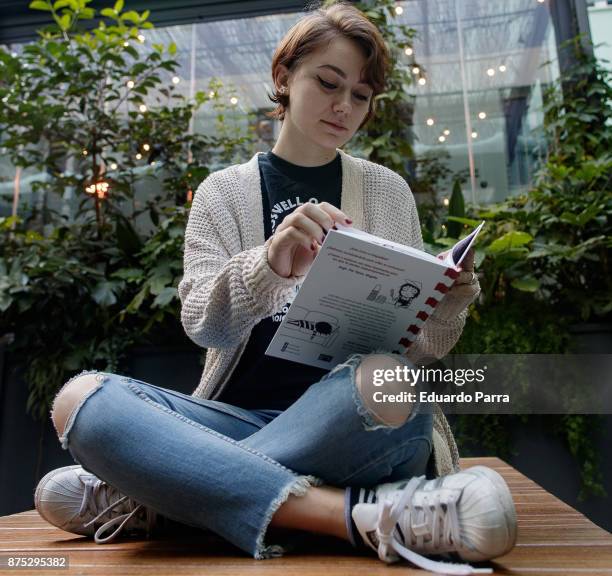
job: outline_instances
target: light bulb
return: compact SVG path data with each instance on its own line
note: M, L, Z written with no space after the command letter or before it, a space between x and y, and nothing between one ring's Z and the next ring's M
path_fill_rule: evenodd
M145 104L141 104L139 107L140 112L143 113L147 111L147 106Z
M507 68L505 68L507 67L503 64L498 67L498 68L500 72L505 72Z
M230 100L231 104L235 105L236 104L238 103L238 99L235 97L231 97Z
M124 47L128 47L129 46L129 42L127 41L125 41L123 45Z
M478 137L478 133L475 131L474 130L471 134L472 138L475 139Z
M449 129L445 129L443 132L443 133L445 136L449 136L450 135L450 131Z
M215 96L215 92L214 91L210 91L209 93L209 97L212 98Z
M446 140L445 136L441 135L440 135L438 139L440 143L441 142L444 142Z
M482 111L478 113L478 117L483 120L486 119L487 115L484 111Z
M446 196L445 198L444 196L443 201L444 206L448 206L449 204L449 200Z
M413 53L413 48L409 47L408 46L405 50L405 53L407 56L411 56Z
M135 85L135 84L133 80L129 80L126 84L126 85L128 89L132 89Z
M417 66L414 66L412 69L412 73L415 75L419 74L420 70L421 69Z
M426 120L426 124L429 126L435 125L434 124L435 122L433 118L429 118Z
M400 6L395 6L395 12L397 15L401 15L403 12L403 8Z
M140 33L137 37L138 40L142 43L146 42L145 41L145 36L141 34Z
M110 166L111 170L117 170L118 166L116 163L111 163Z
M419 79L418 82L419 85L425 85L426 83L426 79L423 77Z
M142 157L143 156L139 153L137 153L135 157L136 157L137 160L140 160Z
M149 151L150 149L150 145L148 143L144 143L146 144L143 144L143 150L145 151Z
M493 77L495 73L495 70L492 68L488 68L486 72L488 76Z
M180 82L180 78L178 76L174 76L172 79L172 81L174 84L178 84Z
M85 157L88 153L89 152L85 149L84 150L83 148L82 153Z

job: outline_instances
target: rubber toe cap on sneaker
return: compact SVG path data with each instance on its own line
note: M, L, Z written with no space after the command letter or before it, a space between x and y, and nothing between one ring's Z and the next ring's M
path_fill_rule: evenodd
M73 533L88 536L93 536L95 526L83 527L84 520L79 514L83 499L84 488L81 476L77 473L77 469L82 469L81 465L75 465L53 470L46 474L40 481L37 486L34 499L36 508L41 517L51 524L63 530Z

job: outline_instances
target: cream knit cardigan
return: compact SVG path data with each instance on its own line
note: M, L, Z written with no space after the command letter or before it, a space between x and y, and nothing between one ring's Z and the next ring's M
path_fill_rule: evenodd
M182 304L181 321L186 333L196 344L207 349L205 367L194 397L213 399L217 398L237 365L247 343L252 329L258 322L276 312L292 299L295 285L303 281L304 276L285 278L278 275L268 265L267 250L273 236L264 242L264 220L258 160L258 152L247 162L212 173L199 186L194 197L185 233L184 258L184 275L177 289ZM354 227L396 242L422 249L423 245L414 198L405 180L394 172L380 165L353 157L339 150L342 164L342 185L340 209L352 218ZM436 308L423 327L407 356L414 364L426 355L440 358L449 352L459 338L465 322L467 306L475 297L455 297L452 289ZM436 405L433 436L434 459L437 475L443 475L458 470L458 452L452 433L442 412Z

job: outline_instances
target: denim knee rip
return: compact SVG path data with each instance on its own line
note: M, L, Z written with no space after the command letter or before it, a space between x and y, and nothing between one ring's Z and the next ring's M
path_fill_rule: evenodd
M55 409L56 400L65 388L69 385L76 379L84 375L95 374L99 384L83 395L77 406L74 407L65 423L63 434L59 436L59 431L56 429L62 449L69 450L68 445L68 435L71 429L77 414L87 399L101 387L110 377L106 374L95 370L85 370L71 378L64 384L56 395L54 399L51 411L51 416Z
M397 426L392 426L379 420L376 416L364 403L360 392L357 387L356 380L356 371L359 366L365 357L369 355L382 354L389 356L409 367L415 366L408 359L384 349L378 349L366 354L354 353L343 363L337 365L328 373L321 378L321 381L326 380L340 372L348 370L350 373L352 389L352 397L356 405L358 414L361 416L365 430L372 431L381 429L390 432L404 425L413 418L419 411L419 403L416 403L408 419Z

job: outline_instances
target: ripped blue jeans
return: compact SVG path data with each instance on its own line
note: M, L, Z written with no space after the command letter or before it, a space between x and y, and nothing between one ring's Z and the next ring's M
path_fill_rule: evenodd
M60 440L76 462L126 495L174 521L214 532L257 559L284 555L286 547L265 542L267 528L275 512L290 494L301 495L311 486L369 486L424 474L431 451L432 415L417 404L405 424L394 428L379 424L364 405L355 385L355 371L363 355L355 354L308 388L298 400L285 410L249 410L218 401L201 399L113 373L86 371L97 375L99 385L88 392L70 415Z

